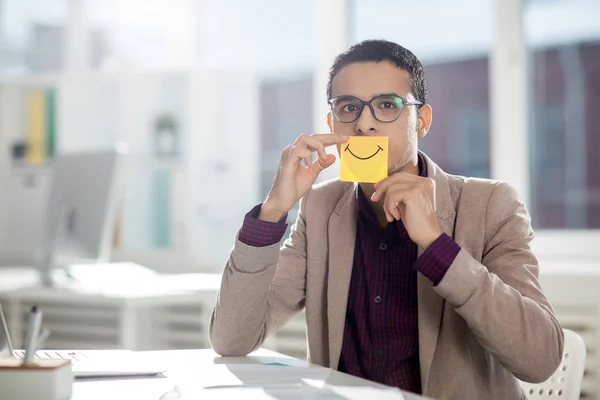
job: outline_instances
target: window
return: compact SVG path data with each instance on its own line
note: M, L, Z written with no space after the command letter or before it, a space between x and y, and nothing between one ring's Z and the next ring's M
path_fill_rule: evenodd
M300 76L295 80L289 78L284 80L266 81L261 85L261 147L263 151L263 157L261 157L261 198L266 197L275 177L282 150L289 144L294 142L301 133L311 132L312 126L312 79L309 75L304 77Z
M189 65L192 61L196 52L195 30L197 6L195 1L185 0L174 1L162 0L145 0L142 7L138 2L113 0L86 0L83 4L83 21L87 35L85 49L87 66L92 69L115 70L122 68L155 68L178 67Z
M428 86L428 101L433 109L433 123L430 131L418 146L448 173L482 177L490 177L489 146L489 95L488 58L492 36L492 0L461 0L457 2L433 1L415 2L391 0L356 0L351 2L350 11L351 28L350 35L352 44L365 39L382 38L396 42L411 50L424 64ZM425 16L424 20L415 16Z
M600 3L594 0L558 0L550 2L531 0L525 3L524 18L530 65L530 178L531 192L530 201L534 227L556 229L600 229L600 125L599 113L600 103L600 26L597 19L600 14Z

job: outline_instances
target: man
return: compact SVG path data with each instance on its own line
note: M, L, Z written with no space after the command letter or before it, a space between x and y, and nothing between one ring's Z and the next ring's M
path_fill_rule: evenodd
M418 140L426 136L432 121L432 109L426 102L426 84L422 65L412 53L395 43L380 40L360 42L338 57L331 68L327 93L331 110L327 117L332 134L303 135L283 150L275 180L265 201L247 214L224 272L221 290L210 324L211 343L217 353L229 356L245 355L257 348L298 312L306 308L309 361L341 371L436 398L475 399L517 399L525 397L517 379L534 382L544 381L556 370L562 357L563 333L538 283L538 263L528 246L533 236L528 213L513 187L503 182L448 175L417 148ZM376 184L354 184L335 180L311 187L320 172L334 163L335 157L325 152L326 147L345 143L349 136L387 136L389 143L389 176ZM279 242L286 229L285 216L300 198L300 212L289 238L279 250Z

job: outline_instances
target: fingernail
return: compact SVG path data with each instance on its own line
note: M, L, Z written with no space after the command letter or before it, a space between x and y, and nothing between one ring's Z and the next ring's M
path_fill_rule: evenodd
M343 134L340 135L342 139L347 140L348 138L348 136Z

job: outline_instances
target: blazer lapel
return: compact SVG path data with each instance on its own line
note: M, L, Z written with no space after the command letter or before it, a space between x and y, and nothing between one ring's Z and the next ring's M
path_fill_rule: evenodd
M429 374L439 334L445 300L434 291L432 282L427 278L419 273L417 278L418 296L418 317L420 369L423 393L427 389ZM434 179L436 183L436 201L438 221L442 230L452 238L454 234L454 221L455 213L447 177L445 173L425 155L421 152L427 163L429 177ZM424 249L419 246L418 257L423 253Z
M349 288L352 271L356 231L357 207L355 187L350 185L350 190L340 199L329 220L328 230L329 252L329 261L327 299L327 306L329 341L329 367L337 369L341 352Z

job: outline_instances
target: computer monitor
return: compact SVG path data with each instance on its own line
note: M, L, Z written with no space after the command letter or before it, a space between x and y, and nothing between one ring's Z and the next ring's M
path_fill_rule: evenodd
M52 175L46 212L39 269L43 286L50 286L54 283L52 277L55 269L68 270L69 264L106 261L110 258L116 215L117 204L122 192L122 165L123 151L110 150L108 151L66 154L58 155L52 163Z

